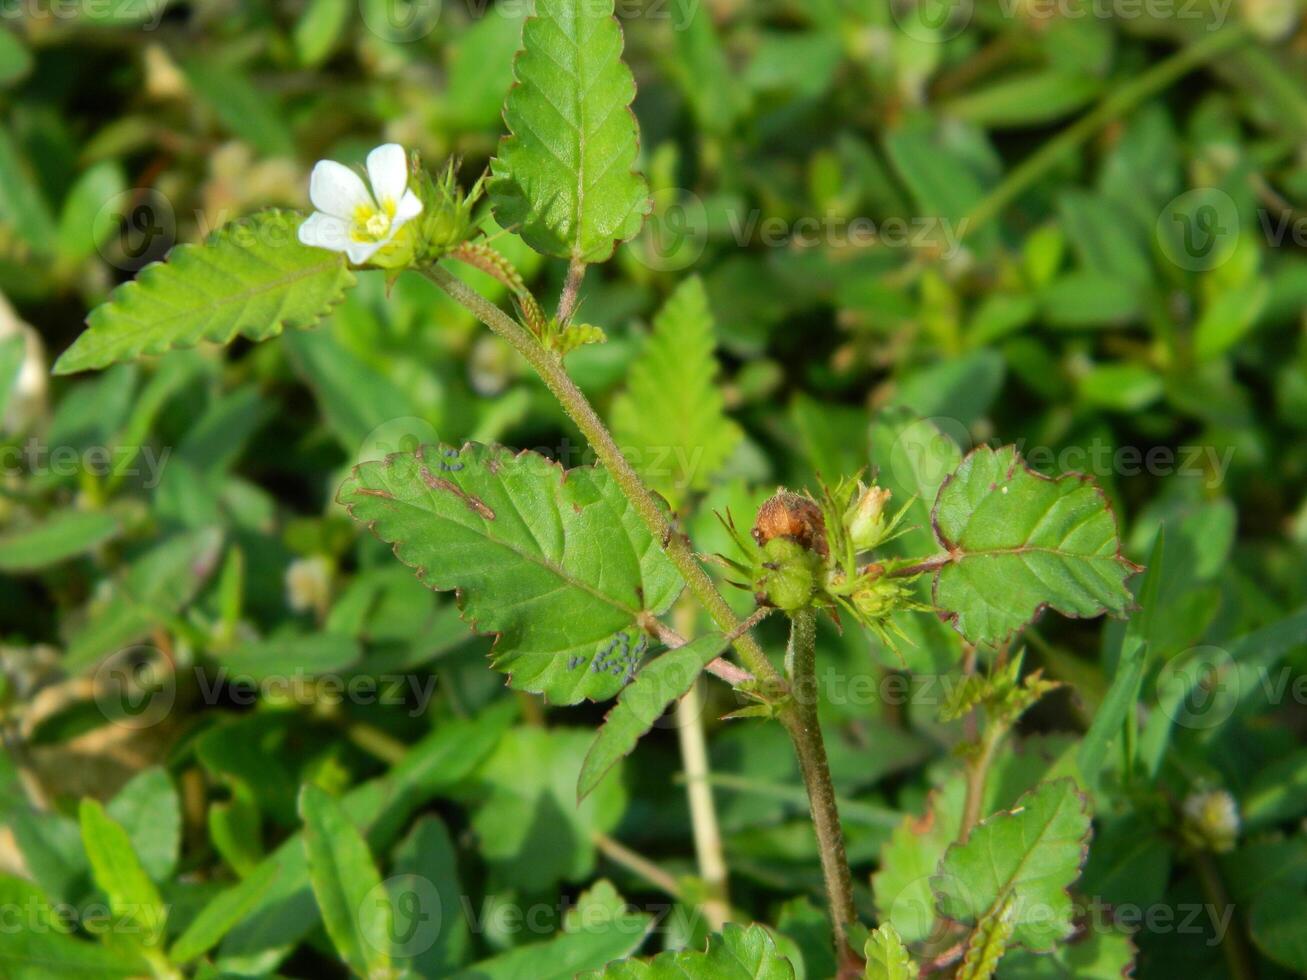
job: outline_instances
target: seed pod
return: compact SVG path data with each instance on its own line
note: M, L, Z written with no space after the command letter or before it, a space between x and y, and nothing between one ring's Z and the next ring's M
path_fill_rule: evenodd
M784 539L795 542L803 548L824 557L829 553L825 524L820 507L810 498L781 489L761 506L758 512L752 532L755 542L764 547L774 539Z
M788 537L777 537L764 544L755 584L755 597L759 605L773 607L788 613L804 608L812 602L818 585L821 562L815 553Z

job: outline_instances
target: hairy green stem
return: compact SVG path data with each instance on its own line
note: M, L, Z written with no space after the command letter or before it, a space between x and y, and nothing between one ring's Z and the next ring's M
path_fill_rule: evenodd
M836 796L819 723L815 676L816 610L808 606L792 614L790 640L786 656L786 666L794 696L780 716L796 749L801 775L806 788L819 851L840 977L848 975L862 963L849 944L847 928L858 920Z
M960 229L961 237L970 236L993 219L1074 149L1105 126L1124 115L1141 102L1168 87L1189 72L1215 57L1248 40L1248 32L1241 26L1228 26L1185 47L1114 90L1093 109L1048 141L1009 172L1002 182L975 206L963 219Z
M789 686L735 614L698 561L686 537L677 531L670 517L622 453L606 426L565 370L561 357L543 348L526 329L475 290L444 269L433 265L422 272L528 360L571 418L687 583L688 587L719 628L733 639L734 647L757 681L775 693L785 693ZM848 926L858 920L834 788L817 717L815 689L815 610L807 609L795 614L787 661L791 684L807 688L783 703L779 716L793 742L811 810L828 897L840 977L860 975L862 960L848 943Z
M525 328L464 282L437 265L422 269L423 273L516 350L531 364L594 450L596 454L686 582L690 590L721 630L730 634L741 624L694 554L686 537L677 531L667 512L645 485L583 393L567 373L560 356L542 347ZM746 632L735 638L734 647L752 674L767 685L783 691L784 681L755 639Z
M966 766L966 789L963 815L958 840L965 841L972 830L984 816L982 809L988 776L996 751L1006 732L1005 728L992 722L983 735L975 756L969 759Z

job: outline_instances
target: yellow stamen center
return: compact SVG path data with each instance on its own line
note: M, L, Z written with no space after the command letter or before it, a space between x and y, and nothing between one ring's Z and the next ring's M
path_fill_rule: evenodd
M379 207L370 203L360 205L355 209L353 235L356 240L366 242L374 242L381 241L390 233L396 209L395 201L388 198Z

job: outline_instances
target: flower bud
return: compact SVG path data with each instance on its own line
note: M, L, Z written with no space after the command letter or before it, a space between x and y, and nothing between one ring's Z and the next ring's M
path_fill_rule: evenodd
M788 613L804 608L812 602L818 586L822 563L817 555L797 541L787 537L774 537L763 546L758 575L755 584L756 598L759 604L773 607Z
M887 526L885 508L892 495L890 490L876 486L866 487L859 483L857 493L852 497L844 518L844 522L854 547L858 551L867 551L873 549L883 541Z
M872 564L863 569L856 588L850 597L851 602L864 622L884 619L890 614L903 608L905 602L909 597L909 592L900 580L890 578L883 576L883 567L878 564Z
M1237 840L1240 828L1240 819L1236 802L1230 794L1223 790L1205 790L1192 793L1184 800L1181 833L1186 842L1196 849L1223 853L1233 849Z
M319 554L295 560L287 567L284 578L287 604L294 611L301 612L326 608L330 596L332 569L327 559Z
M765 546L775 539L787 539L824 557L829 553L825 524L821 509L815 502L807 497L781 489L759 508L752 532L755 541L761 546Z
M425 171L419 172L415 180L417 194L424 204L420 223L424 259L434 261L466 241L472 232L472 209L481 187L480 182L465 196L458 185L452 161L439 177L435 178Z

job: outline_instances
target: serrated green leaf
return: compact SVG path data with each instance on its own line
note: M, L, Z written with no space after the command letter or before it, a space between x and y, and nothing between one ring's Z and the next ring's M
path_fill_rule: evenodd
M661 655L640 670L632 683L621 692L618 702L608 714L586 756L578 781L578 799L586 797L615 763L633 750L636 744L672 702L684 695L693 685L705 666L726 649L728 642L721 633L709 633Z
M107 897L110 908L116 917L115 936L121 935L130 945L146 948L156 946L163 940L167 911L154 884L142 866L123 827L108 815L100 801L88 798L81 801L79 813L82 839L96 884Z
M338 493L351 514L392 545L401 561L415 568L422 583L441 592L458 588L464 617L478 631L500 635L491 656L495 668L509 673L512 687L544 694L553 703L610 698L633 677L648 642L638 622L643 610L657 615L667 610L682 587L679 576L612 479L601 469L582 467L567 472L538 454L470 444L461 449L433 445L358 466Z
M534 13L523 25L522 46L514 66L515 83L503 105L509 133L491 164L490 199L498 224L516 231L538 252L590 263L609 259L616 244L637 235L650 206L646 181L631 169L638 152L638 129L629 107L636 93L632 73L621 59L622 33L613 15L613 0L538 0Z
M660 954L648 962L632 960L609 964L603 971L579 975L578 980L793 980L795 973L793 965L780 953L770 933L758 924L742 926L728 922L721 933L710 937L706 951L685 950Z
M654 321L654 330L641 356L631 366L626 390L614 403L612 411L614 435L650 483L675 505L691 492L704 489L738 444L742 431L726 414L717 374L714 338L714 323L702 281L696 276L684 281L669 298Z
M16 529L0 536L0 572L31 572L46 568L92 550L116 535L121 528L117 516L103 511L83 511L63 510L57 512L41 523L28 527Z
M1036 952L1051 950L1072 931L1073 907L1067 889L1079 875L1086 851L1090 822L1084 799L1070 778L1042 783L1021 797L1011 810L1000 812L977 825L964 842L950 845L931 883L941 914L957 921L974 924L1007 908L1014 943Z
M990 980L997 970L1013 931L1013 925L1010 917L1011 897L1001 906L982 918L969 937L966 950L955 980Z
M998 980L1120 980L1133 975L1135 950L1132 940L1124 931L1108 926L1088 929L1085 935L1076 937L1073 942L1062 945L1051 955L1029 953L1023 950L1013 950L999 963Z
M1138 568L1121 555L1115 519L1102 492L1087 476L1069 473L1052 480L1029 469L1011 446L995 450L985 446L972 451L940 488L932 519L937 542L951 557L936 573L932 598L942 614L952 620L957 631L973 643L999 644L1036 617L1047 605L1068 616L1091 617L1107 612L1124 615L1133 599L1124 582Z
M311 884L328 934L341 957L358 975L378 980L391 975L390 942L392 919L391 905L365 841L338 801L313 784L306 784L300 793L299 808L304 825L303 840Z
M257 342L280 334L285 327L306 328L314 325L340 301L355 279L342 254L301 245L296 236L301 215L271 209L222 227L204 244L185 244L174 249L165 262L151 264L140 272L135 281L123 284L87 317L88 328L54 365L56 375L103 367L144 354L157 354L179 347L191 347L203 341L226 344L239 335Z
M893 924L884 923L869 935L864 947L864 956L866 960L865 980L916 980L917 969Z

